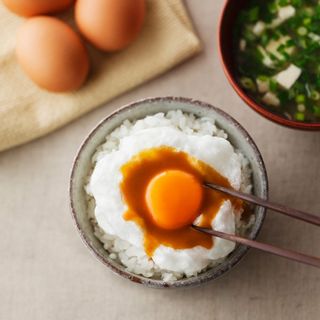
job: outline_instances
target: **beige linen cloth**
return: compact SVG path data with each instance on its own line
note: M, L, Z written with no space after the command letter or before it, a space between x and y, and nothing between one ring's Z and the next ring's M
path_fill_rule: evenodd
M89 48L92 66L89 78L85 85L76 92L60 94L46 92L33 84L21 70L16 61L14 52L16 31L25 20L11 13L0 3L0 151L26 142L46 134L58 128L120 94L164 72L200 51L201 47L199 39L196 35L184 6L181 0L148 0L147 5L147 16L143 30L136 42L124 51L113 54L102 53L93 48Z

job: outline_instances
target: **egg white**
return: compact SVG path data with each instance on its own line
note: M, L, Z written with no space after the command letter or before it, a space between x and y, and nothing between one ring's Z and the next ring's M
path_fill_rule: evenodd
M131 221L124 220L123 215L128 208L122 198L119 186L123 178L120 170L121 166L127 163L133 156L146 149L164 146L168 146L187 153L211 166L222 175L227 178L233 188L239 190L241 182L241 162L240 158L233 148L229 141L223 138L206 135L187 134L171 127L154 127L140 130L128 136L121 138L118 149L100 156L97 161L90 179L87 191L91 193L95 200L95 215L98 225L108 234L117 236L122 239L143 250L143 234L138 225ZM152 258L155 264L162 269L174 272L180 272L191 275L204 269L211 261L225 257L236 247L233 242L215 238L213 247L209 249L199 246L188 249L175 249L161 245L155 251ZM229 233L235 233L235 210L229 200L222 204L211 225L216 230Z

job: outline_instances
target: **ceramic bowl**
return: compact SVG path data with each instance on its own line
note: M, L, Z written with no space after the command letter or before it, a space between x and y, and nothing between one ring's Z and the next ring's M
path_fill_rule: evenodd
M266 170L260 153L252 139L241 125L223 111L206 103L185 98L165 97L163 98L149 98L129 104L113 113L100 122L84 141L79 150L74 161L70 181L70 199L72 215L82 239L92 253L107 267L119 275L134 282L156 288L173 288L199 285L206 282L217 278L235 266L245 254L249 248L242 246L238 246L221 264L194 277L178 280L174 282L167 282L152 279L137 275L127 271L123 266L109 258L108 254L104 249L100 241L95 237L92 226L88 219L86 198L84 190L84 185L86 177L90 171L91 167L91 159L97 147L102 144L108 134L122 123L126 119L133 121L155 113L179 109L185 112L192 113L200 117L204 116L216 119L216 125L227 133L232 144L244 154L250 162L253 174L253 182L254 194L266 199L268 196L268 186ZM254 225L248 231L247 238L255 239L263 223L265 213L265 209L256 207L255 210L256 219Z
M238 81L237 81L234 57L233 31L234 31L235 22L240 11L245 7L248 2L247 0L226 0L221 16L219 27L219 48L220 56L225 74L233 88L243 101L250 107L261 115L270 120L277 123L294 129L311 130L320 130L320 123L308 123L291 120L271 112L248 95L241 87Z

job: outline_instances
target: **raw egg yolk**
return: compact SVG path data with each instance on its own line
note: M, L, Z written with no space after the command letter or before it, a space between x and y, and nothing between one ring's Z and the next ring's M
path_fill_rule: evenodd
M178 229L192 224L196 217L201 214L200 210L202 202L203 193L201 183L194 175L180 170L169 170L160 173L153 178L147 186L146 197L147 206L156 224L160 227L170 230Z

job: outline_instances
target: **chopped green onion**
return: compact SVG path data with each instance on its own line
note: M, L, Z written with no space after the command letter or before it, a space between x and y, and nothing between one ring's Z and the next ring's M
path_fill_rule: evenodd
M285 44L287 48L288 47L292 47L295 46L295 43L293 39L288 39L290 40L287 40Z
M305 86L306 92L307 90L307 94L310 98L311 94L311 91L308 83L306 83Z
M249 10L248 15L248 19L250 22L254 22L258 20L259 16L259 7L257 6Z
M298 38L299 45L303 48L307 48L307 43L305 39L303 38L299 39Z
M305 7L305 11L304 9L306 15L311 16L314 14L314 10L312 8L308 7L306 9Z
M316 116L320 117L320 107L318 106L314 106L313 109Z
M301 6L302 4L302 0L291 0L291 4L294 6Z
M307 35L308 31L307 28L306 28L302 26L297 29L297 33L301 36L303 36Z
M254 91L256 90L255 84L254 84L253 80L247 77L244 77L240 79L240 81L242 85L244 88L249 90Z
M290 100L294 99L296 95L294 87L290 89L289 89L288 93L288 97Z
M250 29L246 29L243 33L243 38L248 41L251 42L254 40L255 40L256 36L254 34Z
M277 82L275 81L277 80L271 79L269 81L269 85L270 91L275 92L277 90L278 86Z
M272 39L276 40L280 40L278 39L282 38L282 32L281 34L278 30L274 30L274 34L272 35Z
M278 0L278 5L283 7L284 6L285 6L289 4L289 0Z
M256 78L259 80L265 82L269 80L269 77L264 75L260 75Z
M304 121L305 117L305 114L300 112L297 112L295 115L295 119L299 121Z
M304 18L303 20L303 24L307 26L311 24L312 21L311 18L307 17L309 18Z
M275 3L269 3L268 5L268 9L270 13L274 13L273 14L277 12L278 8L277 9L277 4Z
M320 98L320 93L318 91L314 90L312 92L311 90L310 98L315 101L318 101Z
M272 61L277 61L278 60L277 56L270 52L269 51L269 56Z
M270 39L267 33L263 33L261 37L261 44L265 46L269 43Z
M320 5L318 4L315 9L315 13L317 17L318 18L320 14Z
M301 94L300 94L296 96L295 99L296 103L301 104L303 104L305 101L305 95Z

